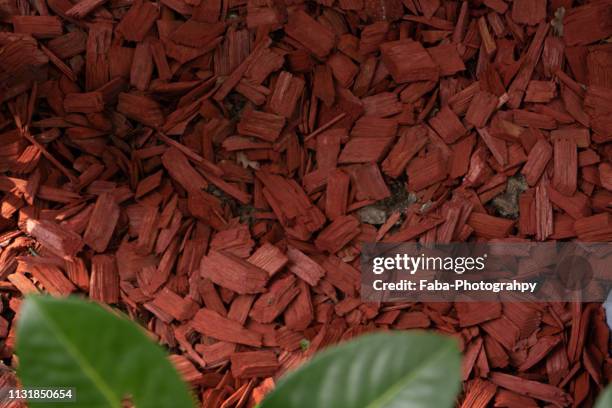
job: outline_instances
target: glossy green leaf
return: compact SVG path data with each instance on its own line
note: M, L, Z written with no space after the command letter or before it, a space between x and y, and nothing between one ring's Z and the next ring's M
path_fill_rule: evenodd
M120 408L122 399L129 397L137 407L157 408L193 408L193 400L187 387L167 358L162 348L149 339L143 330L126 318L118 316L96 304L75 298L60 299L44 296L31 296L26 299L20 310L17 332L17 343L16 350L20 361L18 373L25 388L35 388L65 387L75 389L76 402L31 403L30 406L89 408Z
M396 332L367 335L324 351L302 366L279 381L276 388L263 402L261 408L302 408L323 407L346 408L444 408L453 406L460 384L460 373L461 357L455 339L422 332Z
M612 407L612 385L610 385L602 392L597 400L595 407L596 408L608 408Z

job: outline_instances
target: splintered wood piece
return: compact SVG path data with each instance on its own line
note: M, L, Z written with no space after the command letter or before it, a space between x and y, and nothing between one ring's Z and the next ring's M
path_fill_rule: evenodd
M271 42L270 38L266 38L266 40L261 41L255 48L232 72L221 85L214 94L214 99L221 102L240 81L247 71L256 61L259 62L259 59L269 53L268 49L267 49Z
M350 178L348 174L338 169L333 172L328 176L327 183L325 209L325 215L332 220L345 214L346 214L349 194Z
M515 110L513 113L513 118L515 123L519 125L527 127L531 127L539 129L553 129L557 127L557 124L554 118L549 116L545 114L541 114L527 111L523 110Z
M338 156L340 149L341 142L347 138L347 132L343 129L336 129L328 131L321 134L317 137L316 157L319 170L332 170L336 169Z
M325 221L325 217L319 209L312 204L301 187L293 180L289 180L278 175L269 174L261 171L256 173L257 177L264 184L263 194L266 200L278 218L281 224L289 234L301 239L308 239L313 232L321 228Z
M457 303L456 308L460 326L465 327L471 326L501 317L502 312L501 303L464 302L466 303Z
M104 108L104 103L102 94L99 92L92 92L88 93L75 93L66 95L64 102L64 108L66 112L92 113L101 112Z
M91 277L89 287L89 296L94 300L109 304L114 304L118 303L120 294L119 287L119 275L115 257L111 255L95 255L92 259L92 264Z
M320 99L322 100L325 105L329 107L333 104L335 97L335 92L331 68L327 65L317 65L314 72L313 87L312 93Z
M240 294L260 293L265 291L265 286L269 277L268 272L230 253L226 252L211 251L207 256L203 257L200 266L200 270L201 276L209 279L220 286L234 291Z
M470 160L469 160L477 138L472 134L462 139L453 146L452 154L449 173L449 178L454 179L464 176L468 170Z
M83 248L83 242L80 236L73 231L63 228L58 224L48 220L35 220L28 217L25 221L23 228L25 232L33 237L46 248L57 255L65 259L70 259L75 256Z
M256 111L250 111L247 113L242 115L241 119L237 126L237 129L240 134L256 137L266 141L273 142L278 138L285 124L285 118L274 114Z
M579 191L569 197L560 193L551 186L548 186L548 196L550 201L560 208L573 218L578 219L590 216L591 214L591 210L589 197Z
M165 152L162 157L162 162L171 177L177 181L184 189L191 193L197 193L206 188L208 184L204 178L192 167L187 158L182 152L177 149L172 147Z
M159 79L162 80L167 80L172 78L172 73L164 50L163 45L160 41L152 41L150 44L151 48L152 56L156 66Z
M381 200L390 196L391 194L383 178L378 166L375 164L368 164L355 168L351 169L351 178L356 186L356 198L359 200Z
M88 293L89 287L89 282L90 280L88 271L82 258L77 257L69 260L66 260L65 265L66 274L72 283L80 289Z
M485 91L479 92L472 98L466 113L465 120L469 123L478 128L484 127L487 123L491 115L497 107L498 102L498 98L494 95Z
M482 349L483 342L482 338L478 338L474 341L470 342L464 352L465 356L462 362L462 380L467 380L474 368L477 359Z
M515 22L524 24L533 25L537 24L546 17L546 0L518 0L513 2L512 13L512 18Z
M154 127L161 126L164 122L164 116L160 106L157 102L152 99L145 96L121 92L118 97L117 111L122 113L127 117L148 126Z
M261 295L254 304L249 315L252 319L260 323L270 323L276 319L280 314L284 312L287 307L299 293L300 291L295 285L296 278L292 275L288 275L273 282L269 287L269 291Z
M417 223L403 228L398 231L385 240L385 242L398 242L409 241L421 235L443 223L446 220L439 218L425 218L425 219Z
M314 319L314 309L310 292L310 290L307 283L301 280L298 285L300 289L300 293L288 307L283 316L287 327L294 330L305 330Z
M498 138L491 135L488 129L484 128L478 128L477 132L497 162L497 164L501 166L506 166L508 163L509 157L509 153L508 147L506 143L502 138Z
M529 82L526 92L525 99L526 102L546 103L553 99L556 95L556 86L554 82L550 81L537 81L533 80Z
M138 184L135 194L135 198L139 198L144 196L159 187L162 181L163 173L162 171L159 171L141 180Z
M75 291L76 287L68 280L59 267L48 262L32 260L30 263L28 258L22 260L23 264L27 264L27 268L33 278L40 282L47 291L52 294L58 296L66 296Z
M447 144L452 144L467 133L467 131L455 113L447 106L445 106L439 111L437 115L430 119L429 123L434 130L438 133Z
M576 220L574 224L574 229L579 239L591 242L606 242L611 235L612 237L612 218L607 212L594 215L581 218Z
M539 406L535 399L529 397L524 395L520 395L514 392L503 389L499 389L495 398L495 405L502 407L521 406L527 408L535 408L539 407Z
M28 16L25 15L21 16L13 16L12 21L14 32L17 33L29 34L36 38L53 38L62 35L63 31L63 27L60 19L55 16Z
M483 408L487 407L490 401L495 397L497 389L496 385L490 382L477 378L469 383L468 389L465 398L460 408Z
M346 88L350 86L358 72L358 67L345 55L338 52L333 54L328 58L327 63L331 69L331 71L334 77L338 82L340 86Z
M247 259L247 261L260 268L268 272L269 276L271 277L277 273L288 263L289 259L279 248L272 244L265 242Z
M97 8L106 2L106 0L82 0L66 11L66 15L77 19L81 19L85 17Z
M49 0L0 0L0 163L0 277L4 309L0 322L4 362L15 371L14 340L23 296L33 292L65 297L76 292L121 310L148 330L156 341L172 350L170 360L198 397L195 405L210 408L244 408L259 404L278 379L328 347L372 331L421 329L459 338L462 353L462 391L457 398L457 407L591 406L612 376L612 359L604 310L598 302L466 302L461 297L448 302L363 302L360 257L368 244L481 242L534 243L572 240L605 243L612 240L612 0L575 1L557 0L366 0L269 1L259 0ZM549 260L536 244L519 264L553 270ZM605 251L590 254L597 278L605 271ZM588 288L601 295L595 279ZM0 374L13 387L15 378Z
M8 275L7 279L20 293L24 295L33 294L38 294L41 290L37 288L35 284L22 273L17 272Z
M331 255L321 264L327 273L325 279L340 290L350 296L356 296L358 288L360 284L360 272L350 265L344 262L336 256Z
M395 115L401 112L403 108L396 94L391 92L382 92L374 95L362 98L365 114L364 118L371 117L378 117L383 118Z
M408 312L406 313L401 313L397 320L395 322L394 327L400 330L413 329L422 328L426 328L430 326L431 322L425 313L421 312Z
M527 182L531 187L537 183L553 155L553 149L547 141L543 139L541 139L535 143L528 156L526 164L523 166L522 173L525 177Z
M424 157L418 157L411 161L408 166L406 172L408 175L408 188L413 191L419 191L445 179L448 174L448 163L438 151L436 151Z
M153 3L146 0L133 3L129 10L123 17L117 26L116 31L124 38L129 41L139 42L143 40L153 25L154 25L159 13L158 7Z
M202 355L202 359L205 365L212 367L223 365L227 363L232 353L236 352L237 344L223 341L219 341L212 344L195 344L195 350Z
M107 84L110 79L110 68L109 53L111 45L112 31L112 25L108 22L98 22L90 24L89 28L87 44L85 57L86 61L85 83L87 91L93 91Z
M360 230L359 225L359 221L354 217L349 215L347 216L340 216L334 219L333 222L320 232L315 241L315 246L322 251L327 251L332 254L336 253L341 249L355 237L359 234Z
M316 286L319 281L325 274L325 270L316 262L299 250L292 247L287 247L287 255L289 259L288 269L298 277L312 286Z
M599 3L587 4L578 7L574 7L569 10L564 17L563 21L564 31L564 40L568 46L585 45L603 39L612 35L612 27L606 22L609 17L609 3L604 1Z
M399 138L385 159L382 164L382 169L384 173L391 177L397 178L401 175L409 162L425 145L428 141L427 136L428 130L423 126L416 126L402 131Z
M243 352L233 353L231 357L231 371L234 378L240 379L258 377L267 377L273 375L276 371L279 365L277 358L274 352L270 351L252 351L250 352Z
M130 84L140 91L144 91L149 88L153 73L153 58L150 43L146 42L142 42L137 44L133 55L129 79Z
M473 228L475 234L488 238L503 238L507 236L514 225L514 221L512 220L496 217L481 213L472 212L466 223Z
M499 372L494 372L490 374L490 380L495 384L508 390L540 400L552 403L559 406L564 406L571 403L571 397L566 393L554 386L538 382Z
M359 45L359 54L365 55L377 51L379 46L384 40L385 36L388 31L390 26L387 21L378 21L374 23L365 26L361 33Z
M561 341L561 337L551 336L545 336L540 338L536 344L530 349L526 360L518 367L519 371L526 371L535 365L550 353L551 350Z
M554 139L554 169L552 183L553 187L559 192L567 196L572 196L576 190L577 186L577 175L578 167L577 148L575 139L561 136Z
M185 357L180 355L173 354L168 357L176 369L185 381L189 383L196 384L201 383L203 376L194 365L190 360Z
M153 300L144 304L143 306L157 316L158 318L166 323L170 323L174 319L181 321L191 319L199 309L199 307L196 303L189 299L183 298L176 294L176 293L165 287L158 292Z
M336 41L334 33L327 27L319 23L303 11L299 10L294 12L289 15L289 20L285 28L286 33L300 43L319 58L325 57L334 46Z
M385 138L383 137L352 137L344 147L338 159L339 164L359 163L378 162L383 158L393 141L392 137Z
M485 322L480 326L485 332L506 349L510 351L514 349L515 345L519 338L520 334L520 329L510 320L503 315L501 318Z
M298 102L302 94L305 84L303 79L293 75L289 72L283 71L278 77L268 105L273 112L286 118L291 118L296 108Z
M439 66L440 72L440 76L448 76L456 74L458 72L465 70L465 65L457 50L457 46L453 44L442 44L435 47L428 48L427 51L435 63Z
M262 346L262 334L249 330L245 328L239 323L224 317L213 311L203 308L198 311L190 322L191 327L195 330L207 336L223 341L257 347Z
M508 90L508 105L514 109L518 108L523 98L526 89L531 78L536 65L540 57L546 35L549 29L549 24L542 20L539 24L535 34L527 51L524 56L524 58L520 68ZM521 1L526 4L527 0Z
M484 51L486 55L490 56L494 54L497 48L495 40L491 34L489 30L487 22L484 16L483 16L478 19L478 27L482 42Z
M88 245L97 252L105 252L111 240L120 215L120 209L113 195L108 193L104 193L98 197L96 203L90 216L88 224L83 237L84 243Z
M74 30L58 37L52 39L47 42L46 47L60 59L66 59L82 53L86 50L87 34L80 30Z
M598 167L600 181L603 187L609 191L612 191L612 165L609 163L601 163Z
M420 43L409 39L405 39L384 43L380 45L382 60L396 82L401 83L432 80L435 81L439 78L439 67Z
M351 138L379 138L386 139L391 138L396 135L398 127L397 121L393 119L385 119L368 116L364 116L357 120L350 132Z

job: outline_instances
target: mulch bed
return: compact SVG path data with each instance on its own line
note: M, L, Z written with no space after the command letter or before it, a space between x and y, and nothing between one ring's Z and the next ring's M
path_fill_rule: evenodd
M530 0L478 0L467 2L431 0L247 0L82 0L1 1L0 8L0 267L2 359L11 365L16 319L23 294L42 291L61 296L76 292L126 311L172 352L172 359L206 407L251 407L273 386L275 379L327 346L373 330L429 329L457 337L464 353L462 407L589 406L612 375L608 328L601 305L576 303L502 304L432 303L362 303L359 296L359 256L361 242L453 242L477 239L612 241L612 1ZM8 367L1 382L15 381Z

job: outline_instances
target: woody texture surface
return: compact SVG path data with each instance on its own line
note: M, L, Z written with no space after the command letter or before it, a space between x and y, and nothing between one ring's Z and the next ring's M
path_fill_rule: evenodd
M552 240L611 241L612 233L612 1L532 0L159 0L0 0L0 328L1 384L14 384L15 325L24 293L45 292L55 295L81 294L126 312L171 352L171 360L196 392L202 407L253 407L274 386L275 380L326 347L373 330L428 329L458 338L464 355L459 407L589 407L612 376L608 329L601 304L567 303L361 303L359 260L361 242L547 241Z

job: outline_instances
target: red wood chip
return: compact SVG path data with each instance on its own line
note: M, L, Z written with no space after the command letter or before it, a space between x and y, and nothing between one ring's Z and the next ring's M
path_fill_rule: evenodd
M439 68L438 66L420 43L409 39L405 39L386 43L383 43L380 47L382 60L396 82L401 83L428 80L437 80L439 75Z
M102 302L111 304L119 302L119 276L115 257L111 255L95 255L92 260L91 280L89 286L89 296L93 299Z
M279 365L275 353L271 351L254 351L250 352L241 352L232 354L231 359L231 367L232 375L236 378L266 377L275 373Z
M264 270L228 252L220 252L212 250L207 256L203 257L200 267L200 271L202 276L209 279L220 286L234 291L241 294L256 293L263 292L266 283L268 279L268 273ZM226 271L232 271L231 275Z
M249 330L245 328L239 323L229 319L225 318L213 311L203 308L198 311L190 323L193 329L205 335L219 340L248 345L256 347L261 346L261 334Z
M0 315L1 354L12 364L18 304L25 294L43 292L63 296L76 293L123 310L171 350L171 360L192 387L201 407L254 407L274 386L274 381L324 348L373 330L430 330L457 338L463 349L463 386L456 405L463 407L591 406L612 376L609 334L601 305L590 303L399 303L362 303L360 261L363 243L440 242L612 241L612 47L612 1L483 0L479 1L398 0L238 1L207 0L117 1L98 0L33 2L0 1L0 272L6 308Z

